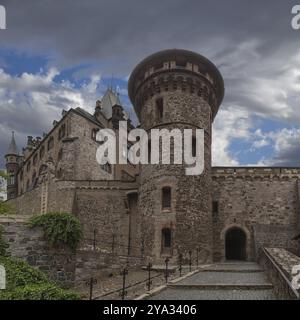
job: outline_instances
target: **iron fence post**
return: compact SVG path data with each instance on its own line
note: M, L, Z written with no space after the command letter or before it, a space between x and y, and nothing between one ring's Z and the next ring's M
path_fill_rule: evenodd
M179 254L179 266L180 278L182 275L182 254Z
M166 269L165 270L165 274L166 284L168 281L168 265L169 259L168 256L165 260Z
M189 269L191 273L192 267L192 252L193 251L189 250Z
M127 295L127 291L125 290L126 286L126 275L128 275L128 271L125 267L121 273L122 277L123 275L123 281L121 295L122 300L124 300L126 295Z
M96 231L97 233L96 229L94 229L93 234L93 248L94 252L96 249Z
M87 286L89 286L89 300L92 300L93 298L93 286L97 284L97 279L94 279L92 276L86 283Z
M148 267L147 265L148 275L148 281L147 283L148 291L150 291L152 282L151 279L151 271L152 265L149 261Z

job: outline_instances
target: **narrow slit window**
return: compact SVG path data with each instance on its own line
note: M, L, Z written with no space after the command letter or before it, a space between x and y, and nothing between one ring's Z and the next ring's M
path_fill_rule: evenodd
M171 188L169 187L164 187L162 190L162 208L165 209L170 209L171 207Z
M163 100L164 99L160 98L156 100L156 106L157 114L157 118L159 121L163 119Z

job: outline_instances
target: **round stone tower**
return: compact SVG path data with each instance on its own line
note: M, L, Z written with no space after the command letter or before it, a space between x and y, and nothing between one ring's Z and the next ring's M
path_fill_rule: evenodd
M151 55L138 64L130 76L128 89L130 98L133 104L142 128L148 132L152 129L166 129L171 130L178 127L183 133L183 129L204 129L204 170L202 175L186 176L185 165L165 164L147 165L141 165L139 200L138 206L141 222L141 239L144 250L145 257L156 263L163 263L167 256L174 264L180 254L188 259L190 250L194 259L197 251L207 255L211 260L212 254L212 211L211 188L211 125L224 96L224 84L222 76L214 64L204 57L191 51L172 49L159 52Z

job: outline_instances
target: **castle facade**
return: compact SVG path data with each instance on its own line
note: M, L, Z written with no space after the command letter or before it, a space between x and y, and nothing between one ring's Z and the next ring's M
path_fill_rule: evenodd
M111 250L111 243L115 243L121 255L142 256L144 262L162 263L166 258L175 263L179 255L197 251L197 255L208 261L241 260L256 260L260 246L273 246L286 248L299 254L300 214L300 168L248 167L211 167L211 148L212 124L224 96L224 83L221 74L212 62L197 53L184 50L171 49L152 54L137 65L130 77L128 91L141 127L148 132L152 129L204 129L204 172L198 176L186 176L184 165L153 165L113 164L99 165L96 159L96 152L99 142L95 140L98 130L108 128L119 132L118 121L127 121L129 130L134 127L126 115L117 94L109 88L100 102L96 102L95 112L91 114L80 108L63 111L61 120L53 122L53 129L42 137L28 137L27 147L19 154L13 135L6 157L6 168L10 175L7 188L8 201L14 205L18 213L25 216L55 211L65 211L73 213L82 223L87 246L96 231L101 250Z

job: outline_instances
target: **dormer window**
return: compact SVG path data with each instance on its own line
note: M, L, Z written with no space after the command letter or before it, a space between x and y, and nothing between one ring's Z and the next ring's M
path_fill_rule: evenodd
M60 127L59 132L58 136L59 134L59 140L65 137L66 129L66 125L64 124Z
M54 139L55 138L51 137L48 142L48 151L52 149L54 146Z
M30 170L31 164L30 160L27 164L27 168L26 166L27 170L28 173Z
M33 165L36 165L38 160L38 156L36 153L33 159Z
M42 159L45 153L45 148L46 147L42 146L40 152L40 159Z

